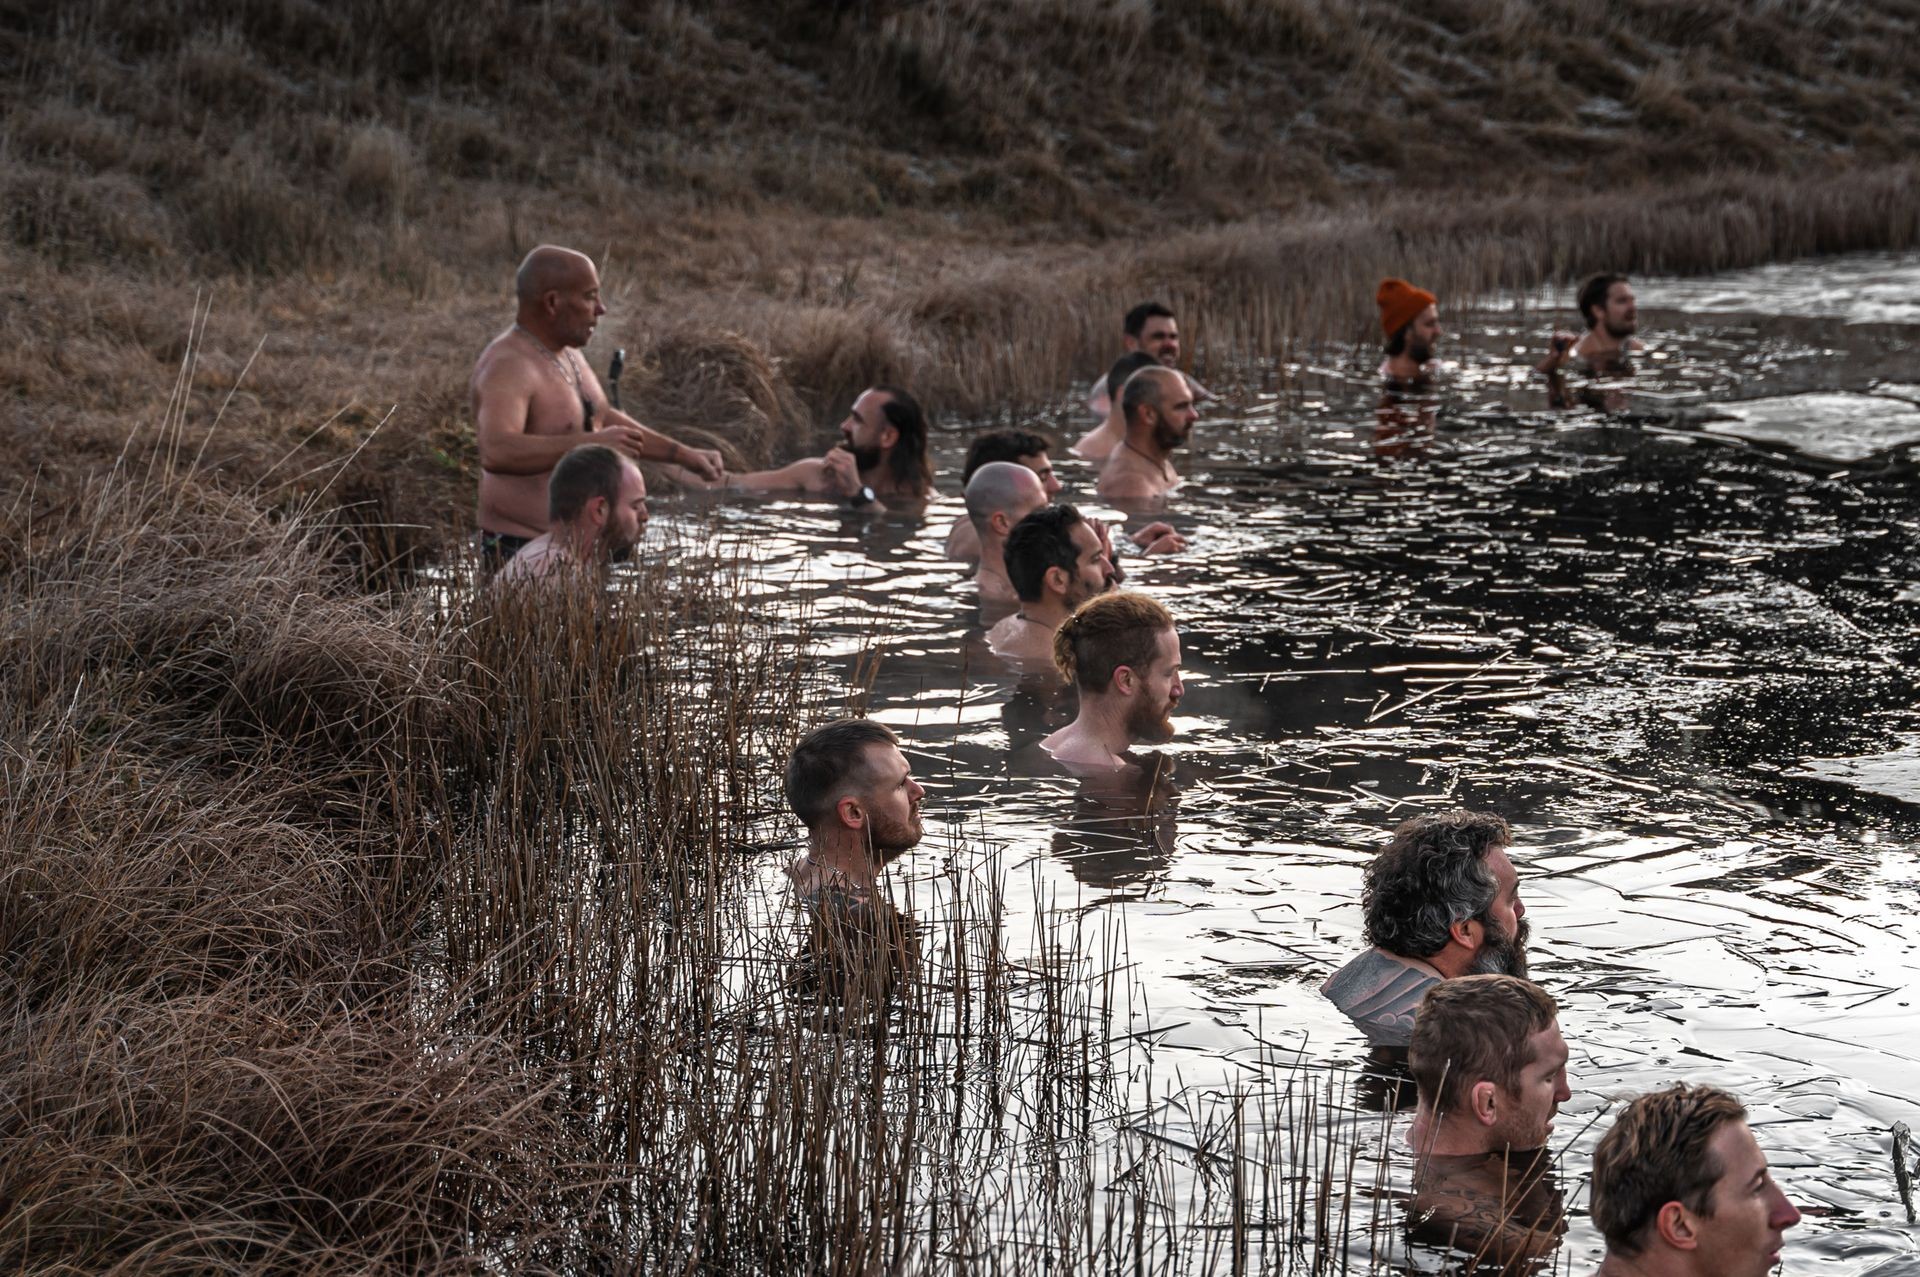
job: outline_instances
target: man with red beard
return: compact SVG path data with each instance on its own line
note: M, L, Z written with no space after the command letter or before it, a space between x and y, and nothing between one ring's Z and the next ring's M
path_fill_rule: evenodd
M1472 975L1430 984L1420 1007L1409 1048L1409 1068L1417 1086L1417 1112L1406 1137L1415 1157L1410 1238L1417 1242L1435 1242L1511 1272L1526 1270L1557 1248L1565 1229L1563 1202L1546 1145L1560 1104L1572 1096L1567 1081L1568 1048L1559 1030L1555 1000L1532 982L1506 975Z
M1536 366L1552 378L1574 359L1583 360L1593 374L1604 376L1627 371L1628 355L1644 347L1637 337L1637 300L1627 275L1603 273L1586 280L1577 295L1576 306L1587 329L1583 336L1559 330L1551 336L1549 354Z
M1406 1046L1422 999L1434 983L1472 974L1528 975L1525 946L1531 932L1520 899L1517 873L1507 851L1512 838L1506 821L1496 814L1458 810L1406 820L1364 873L1363 902L1369 948L1335 972L1321 990L1378 1045Z
M795 749L785 772L785 791L791 807L808 830L808 851L787 869L801 903L815 909L830 902L845 906L872 902L882 870L920 841L923 831L920 807L926 791L915 781L893 731L881 724L861 718L828 723L808 734Z
M649 520L644 478L633 462L606 445L588 444L569 450L553 468L548 484L548 530L527 542L493 578L497 589L525 582L556 583L581 580L600 581L608 564L630 557Z
M1775 1182L1748 1124L1744 1107L1733 1095L1713 1087L1681 1085L1636 1098L1601 1140L1594 1156L1591 1183L1591 1218L1606 1240L1606 1253L1595 1277L1763 1277L1780 1263L1784 1232L1802 1217Z
M1053 640L1054 661L1061 674L1078 689L1079 709L1075 721L1042 740L1041 747L1058 762L1077 773L1115 772L1131 764L1127 753L1135 743L1166 743L1175 735L1171 715L1183 695L1180 673L1181 652L1173 618L1161 604L1141 594L1122 592L1099 595L1081 606L1058 627Z

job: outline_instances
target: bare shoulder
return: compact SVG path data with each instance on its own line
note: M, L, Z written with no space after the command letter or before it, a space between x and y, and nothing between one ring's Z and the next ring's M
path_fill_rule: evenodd
M476 392L509 391L527 386L538 370L532 362L531 355L513 340L511 330L497 335L482 352L476 361L472 377L472 385Z
M1108 499L1140 499L1157 495L1157 491L1147 476L1132 469L1115 467L1102 474L1096 489L1098 495Z

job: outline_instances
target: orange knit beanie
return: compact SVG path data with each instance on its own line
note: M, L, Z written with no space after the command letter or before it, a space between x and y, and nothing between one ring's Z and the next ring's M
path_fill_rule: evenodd
M1385 334L1390 337L1411 322L1427 307L1436 303L1437 299L1434 293L1416 287L1401 278L1389 278L1382 281L1376 293L1376 300L1380 309L1382 326Z

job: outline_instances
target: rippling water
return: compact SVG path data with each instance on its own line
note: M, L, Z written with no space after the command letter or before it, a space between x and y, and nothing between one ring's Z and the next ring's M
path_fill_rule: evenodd
M1318 982L1360 947L1360 870L1398 820L1419 811L1467 804L1509 817L1535 937L1535 976L1560 999L1575 1094L1555 1130L1575 1219L1562 1260L1578 1271L1599 1249L1585 1218L1585 1168L1616 1099L1681 1078L1728 1085L1751 1106L1759 1139L1809 1219L1788 1240L1795 1269L1920 1271L1894 1192L1887 1130L1900 1119L1918 1125L1915 918L1920 732L1913 671L1920 640L1920 484L1897 448L1848 469L1791 451L1793 438L1820 453L1821 419L1757 447L1697 429L1714 404L1824 390L1888 397L1913 380L1913 328L1848 320L1920 321L1920 309L1861 287L1864 277L1920 282L1920 260L1877 257L1639 288L1648 352L1612 414L1548 411L1532 363L1551 321L1531 298L1449 318L1456 375L1434 401L1381 418L1366 350L1244 372L1256 386L1203 418L1167 514L1194 547L1181 558L1126 561L1132 585L1161 598L1180 620L1189 675L1171 758L1175 793L1154 816L1124 811L1025 765L1031 745L1063 712L1047 680L1020 677L987 654L972 593L942 554L966 432L941 441L941 495L924 514L859 519L803 502L729 507L726 526L754 544L767 592L808 596L833 672L854 681L853 656L878 648L869 711L904 735L933 817L970 844L1004 847L1016 919L1038 895L1097 911L1123 929L1153 1036L1154 1094L1230 1083L1279 1047L1313 1064L1348 1067L1365 1055L1364 1038L1317 994ZM903 896L925 887L940 856L924 849L893 871ZM1060 452L1069 498L1092 507L1092 473ZM1086 426L1064 400L1048 429L1069 440Z

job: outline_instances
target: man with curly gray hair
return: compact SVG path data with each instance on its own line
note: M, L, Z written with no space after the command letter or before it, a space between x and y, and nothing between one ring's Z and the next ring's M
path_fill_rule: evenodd
M1439 981L1474 974L1528 975L1525 946L1529 933L1515 869L1507 853L1512 838L1506 820L1491 813L1458 810L1408 819L1365 871L1363 895L1366 939L1371 946L1328 979L1321 990L1377 1044L1403 1047L1410 1039L1417 1011L1428 988Z

